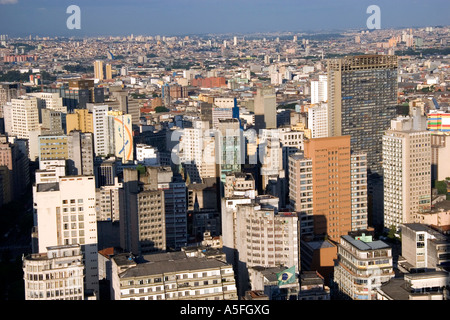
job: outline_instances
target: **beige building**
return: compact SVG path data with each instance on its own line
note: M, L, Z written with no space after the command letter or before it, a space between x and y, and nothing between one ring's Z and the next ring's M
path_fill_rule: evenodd
M334 280L341 295L348 299L357 300L376 300L377 288L394 277L393 265L392 248L385 243L379 240L373 241L372 236L363 235L359 236L341 236L338 248L338 256L334 271Z
M99 291L97 257L97 224L95 208L95 180L93 176L61 176L57 182L37 183L33 186L34 218L34 226L32 238L33 250L34 253L46 253L48 247L64 245L80 245L82 250L85 267L85 290L90 290L95 292Z
M73 245L65 245L50 247L47 248L47 252L43 253L36 253L28 255L23 258L23 277L25 289L25 300L85 300L83 277L84 270L83 257L80 245L75 244Z
M418 222L418 214L431 211L431 136L430 132L426 130L426 117L420 114L420 109L414 108L414 115L405 117L401 116L392 121L391 128L387 130L383 138L383 161L384 183L384 227L388 229L394 226L398 228L400 224L407 223Z
M223 261L212 258L200 257L189 257L183 252L174 252L148 255L144 256L145 262L139 263L129 255L123 254L112 257L112 269L111 296L113 300L237 300L236 288L232 266Z
M84 133L89 132L94 133L93 118L93 114L87 109L75 109L73 113L66 115L67 128L66 132L69 133L74 130L78 130Z

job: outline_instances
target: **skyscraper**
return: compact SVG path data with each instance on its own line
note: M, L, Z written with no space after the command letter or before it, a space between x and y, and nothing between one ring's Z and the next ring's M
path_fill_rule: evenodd
M348 234L352 229L352 189L350 136L341 136L340 137L318 138L305 141L304 154L298 153L290 156L289 181L289 195L291 209L301 214L301 234L320 237L326 235L333 241L339 241L340 236Z
M387 230L393 226L397 228L403 223L419 222L415 219L417 214L430 211L431 207L431 132L426 129L426 116L420 114L420 109L414 108L412 116L403 117L401 116L392 121L391 129L387 130L383 138L383 159L384 181L384 226Z
M95 79L103 80L104 78L103 66L103 62L99 60L98 60L94 62L94 75Z
M254 100L255 127L255 129L259 132L260 129L272 129L277 128L276 115L277 115L276 106L276 93L274 87L268 86L269 87L258 88Z
M328 80L328 123L330 136L341 136L349 135L351 139L351 146L353 151L367 153L367 164L370 172L382 175L382 136L389 127L390 121L395 117L396 111L398 86L397 81L397 57L389 55L361 55L328 60L327 74Z
M97 227L95 203L95 183L94 176L65 176L59 178L59 182L37 183L33 186L34 218L33 249L33 253L46 253L50 247L64 245L72 245L80 244L82 252L85 270L85 289L98 292L99 289L97 248Z

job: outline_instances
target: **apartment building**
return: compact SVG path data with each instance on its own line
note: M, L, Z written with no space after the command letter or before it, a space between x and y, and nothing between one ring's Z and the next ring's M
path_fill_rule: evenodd
M85 296L83 279L84 277L84 271L83 256L80 245L74 244L72 245L65 245L48 247L46 253L36 253L25 256L22 264L23 276L25 291L25 300L84 300Z
M183 252L174 252L148 255L144 256L142 261L135 259L128 254L112 256L112 268L111 297L115 300L237 300L236 288L232 266L223 261L211 258L201 257L189 257Z
M353 236L349 235L341 236L338 246L338 257L335 265L334 274L334 280L339 294L346 298L354 300L376 300L377 288L394 277L393 265L392 248L381 240L373 240L372 236L363 234L360 236Z

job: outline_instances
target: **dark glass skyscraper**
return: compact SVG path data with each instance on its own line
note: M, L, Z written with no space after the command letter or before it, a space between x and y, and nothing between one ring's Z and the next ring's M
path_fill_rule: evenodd
M367 165L370 173L382 175L382 136L389 127L392 119L396 117L397 93L398 89L397 78L397 57L390 55L363 55L361 56L349 56L344 58L328 60L328 78L329 132L331 136L339 136L350 135L352 150L356 152L366 152L368 160Z

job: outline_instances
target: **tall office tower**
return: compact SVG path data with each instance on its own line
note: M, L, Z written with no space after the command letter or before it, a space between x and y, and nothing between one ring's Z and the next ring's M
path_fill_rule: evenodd
M214 149L215 143L213 133L209 128L208 122L204 121L195 121L192 128L187 128L183 129L183 134L179 145L180 151L180 161L186 173L189 177L190 183L201 183L203 178L216 177L216 165Z
M431 148L432 152L431 165L432 169L431 176L432 181L440 181L444 180L448 177L450 177L450 167L448 164L448 159L450 159L450 135L438 134L431 133Z
M327 103L318 103L320 104L315 104L308 107L308 127L311 131L311 138L321 138L328 137L328 107Z
M405 117L401 116L391 121L391 128L387 130L383 138L383 159L384 181L384 227L389 229L393 226L397 228L403 223L407 223L418 222L416 218L417 213L429 212L431 209L431 133L426 128L426 117L421 114L419 108L414 108L412 116Z
M33 253L24 257L22 266L25 292L25 300L85 300L84 291L84 282L83 284L84 272L83 257L80 245L76 244L72 245L64 245L48 247L46 253Z
M33 186L34 218L33 243L33 253L47 253L49 247L65 245L80 245L83 254L85 290L99 292L98 268L97 225L95 207L95 180L93 176L66 176L59 178L59 182L37 183Z
M120 192L119 190L123 187L123 183L119 182L116 176L114 185L106 185L96 189L96 203L97 217L97 221L120 221L120 211L121 205Z
M231 215L226 215L226 221L222 223L223 245L235 253L227 257L227 262L233 265L237 279L238 293L241 297L248 289L248 267L271 267L284 266L288 268L293 267L298 274L300 266L300 245L299 218L296 213L286 212L277 212L272 209L265 208L260 205L252 204L254 205L237 205L236 213L234 217Z
M226 119L224 120L219 120L217 135L215 139L216 147L216 160L219 168L217 173L219 176L221 181L225 183L225 177L228 172L240 172L242 163L245 159L245 152L243 144L243 139L242 132L240 128L239 120L235 119Z
M55 111L51 109L42 109L41 112L42 119L41 128L41 135L60 135L64 134L63 119L63 114L59 111Z
M228 119L232 118L239 119L239 107L237 106L237 102L236 98L232 98L216 97L213 104L212 111L212 128L217 129L219 119Z
M328 60L327 72L328 82L328 116L329 136L351 136L351 149L355 152L362 152L367 153L367 163L370 173L382 175L382 138L384 131L388 129L391 121L396 115L397 95L398 91L397 76L397 57L386 55L362 55Z
M126 168L123 171L123 188L119 191L123 200L121 203L122 210L120 212L120 244L123 249L136 255L146 254L165 251L166 246L165 210L164 191L160 190L143 185L140 181L139 173L136 169Z
M112 68L111 64L106 64L105 67L105 79L107 80L111 80L112 78Z
M258 133L260 129L272 129L277 128L276 117L277 112L276 110L277 106L276 101L276 93L274 87L268 86L269 87L258 88L254 99L255 128Z
M2 184L3 188L2 193L2 200L3 204L9 203L10 201L19 199L25 192L30 183L29 170L29 160L26 151L21 148L18 140L10 142L6 136L0 136L0 176L2 176Z
M110 142L110 135L108 121L108 111L110 111L110 107L107 105L89 105L89 107L92 107L93 120L94 138L94 151L96 156L106 156L114 154L113 147Z
M99 80L103 80L104 79L103 62L99 60L98 60L94 62L94 78Z
M334 272L334 280L341 295L348 299L357 300L376 300L377 290L382 284L387 282L394 277L392 248L387 244L379 240L373 240L372 236L364 235L359 236L345 235L340 237L338 248L338 256Z
M86 109L75 109L73 113L67 114L66 119L67 124L66 125L66 130L67 134L74 130L78 130L84 133L89 132L94 133L93 113Z
M69 175L94 175L94 148L93 133L83 133L79 131L71 131L67 136L67 147L68 151L67 166L67 171Z
M62 113L67 113L67 108L68 107L64 106L63 99L60 95L59 93L43 92L35 92L31 93L27 93L27 96L36 97L38 100L39 109L49 109L54 111L58 111Z
M349 136L334 137L312 139L304 142L304 155L300 153L290 156L289 181L289 192L290 206L295 212L299 212L302 219L301 234L321 237L327 235L330 240L339 242L339 236L347 234L352 229L351 220L352 216L351 197L351 153Z
M165 241L167 249L178 250L187 245L187 189L185 181L182 179L181 175L174 175L170 166L162 166L158 167L146 167L146 173L140 175L140 180L143 184L143 190L158 190L163 191L163 195L165 218Z
M351 229L352 231L363 230L368 230L368 201L367 178L367 158L366 154L351 154L351 204L352 218Z
M319 74L318 79L311 80L311 104L318 104L321 102L327 102L328 98L327 86L327 75L320 75Z

